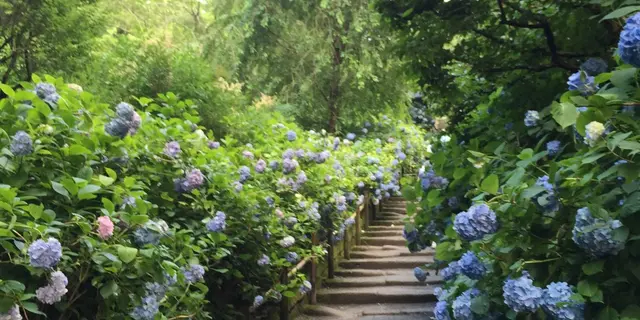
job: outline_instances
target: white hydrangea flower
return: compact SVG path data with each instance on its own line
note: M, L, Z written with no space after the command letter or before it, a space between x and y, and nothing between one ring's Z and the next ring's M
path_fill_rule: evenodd
M605 130L605 128L603 124L599 122L595 121L591 122L585 126L586 137L585 139L587 143L591 146L595 145L596 141L602 136Z

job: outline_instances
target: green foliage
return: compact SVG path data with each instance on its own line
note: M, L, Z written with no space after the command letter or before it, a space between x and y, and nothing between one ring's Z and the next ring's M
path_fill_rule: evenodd
M91 313L95 319L126 319L148 294L146 287L155 282L162 284L174 275L178 281L157 297L162 318L190 317L196 319L235 319L247 313L255 295L268 296L276 290L288 297L297 293L304 276L296 275L288 286L277 284L281 272L296 263L285 260L287 252L296 252L301 259L322 254L327 239L343 237L345 221L359 204L355 193L370 189L377 196L374 201L398 192L400 167L411 168L424 157L423 131L388 118L370 120L376 124L367 136L358 137L355 142L344 140L333 150L334 136L302 130L278 115L256 111L228 116L226 126L233 128L218 147L212 145L213 136L204 132L197 106L190 100L181 100L174 93L161 94L154 98L135 97L135 110L140 117L140 127L121 138L111 135L110 123L123 113L119 108L116 116L111 104L105 104L89 93L70 88L60 79L45 76L46 82L54 84L60 97L57 103L45 102L32 93L33 83L23 83L24 88L15 90L0 85L8 97L0 101L0 182L0 290L0 313L16 305L32 319L40 319L39 313L58 320ZM53 306L35 303L34 292L45 284L50 271L30 265L29 248L37 239L57 238L62 245L62 259L53 267L68 276L67 293ZM32 148L21 154L12 140L21 129L32 139ZM188 178L195 168L203 174L202 185L179 189L181 179ZM202 265L205 270L204 280L192 282L184 271L194 264ZM282 171L283 154L299 152L295 157L298 167L289 174ZM220 210L226 214L225 228L213 231L207 226ZM276 300L268 298L264 306L253 311L252 318L267 315L277 304ZM279 169L266 168L262 174L256 168L259 160L279 161ZM165 151L168 142L178 142L181 150L174 156ZM114 222L113 232L106 235L99 218ZM286 249L280 241L289 235L296 242ZM315 161L314 154L329 151L326 161ZM144 244L150 232L158 235L157 243ZM317 233L322 243L315 247L311 242L312 233ZM245 165L252 174L244 180L239 172ZM259 265L258 261L264 254L270 258L270 265ZM350 196L343 210L339 209L340 196ZM289 131L296 131L297 138L291 142L286 136ZM315 202L317 206L319 220L311 213ZM396 159L400 151L407 155L406 160ZM302 172L306 173L306 182L300 182ZM370 179L379 170L381 178ZM35 75L34 83L45 82Z

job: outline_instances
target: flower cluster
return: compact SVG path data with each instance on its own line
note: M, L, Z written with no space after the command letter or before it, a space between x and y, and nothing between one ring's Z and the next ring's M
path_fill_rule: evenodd
M481 292L477 289L473 288L465 291L453 301L452 306L454 318L457 320L471 320L476 319L474 315L471 308L471 301L472 299L481 295Z
M620 56L621 60L636 67L640 67L640 13L636 13L628 19L620 34L620 38L618 44L618 53Z
M461 258L458 262L460 269L461 273L470 278L476 280L478 280L482 278L486 272L486 267L478 258L473 251L467 251Z
M551 282L546 288L543 293L542 300L542 306L546 313L555 319L564 320L580 320L584 319L584 310L585 306L584 303L579 303L572 299L573 291L567 283L563 282Z
M540 288L533 285L533 281L530 279L529 274L525 271L521 277L514 279L508 279L504 282L503 289L503 293L504 303L516 312L533 312L541 306L543 290Z
M594 218L588 208L585 207L577 210L576 221L572 231L573 236L573 240L581 249L590 254L599 257L616 254L624 248L625 239L615 239L614 234L615 230L623 226L619 220Z
M494 211L486 204L481 204L477 205L474 205L467 210L469 211L463 211L456 215L454 222L454 229L460 236L462 238L468 241L478 240L489 234L495 233L498 229L498 222Z
M600 137L604 134L605 130L605 128L603 124L599 122L595 121L591 122L585 126L585 131L586 135L585 138L585 142L591 146L594 146Z
M286 133L287 140L290 141L295 141L297 137L297 136L296 132L291 130Z
M578 91L584 95L588 95L592 94L596 92L598 88L594 83L595 77L590 75L583 71L578 71L570 76L567 83L569 91Z
M419 176L421 180L421 186L424 191L428 190L431 188L439 189L443 189L448 186L449 182L447 178L436 175L432 168L429 171L425 172Z
M177 192L182 193L189 192L200 187L204 182L204 176L199 169L192 169L191 171L187 172L185 178L177 179L174 180L174 187Z
M130 104L124 102L120 102L116 107L116 117L112 118L109 122L105 124L105 132L112 136L123 138L127 135L134 135L140 127L141 121L141 117L134 109Z
M57 93L56 87L52 84L44 82L36 84L34 90L37 96L41 99L49 104L57 104L61 96Z
M281 247L286 248L290 247L295 243L295 239L291 236L287 236L282 239L281 239L279 243Z
M595 76L599 75L599 74L607 72L608 68L608 66L607 62L600 58L589 58L584 62L580 65L580 69L588 74L588 75Z
M294 264L294 263L298 262L299 258L297 253L295 252L287 252L286 256L285 254L285 259L290 263Z
M50 274L49 285L36 289L36 298L41 302L47 304L53 304L57 302L61 301L62 297L67 293L66 287L68 283L67 277L60 271L55 271Z
M21 314L18 305L14 305L5 313L0 313L0 320L21 320L23 319Z
M166 143L163 152L165 155L171 158L176 158L181 151L181 149L180 144L176 141L171 141Z
M105 240L109 238L113 235L114 228L114 224L108 216L101 216L97 218L98 226L98 233L99 237Z
M190 283L189 284L197 282L203 280L205 272L204 267L198 264L191 264L187 267L183 267L181 270L184 276L186 283Z
M212 232L220 232L224 230L226 226L226 216L224 212L220 211L218 211L215 216L215 217L208 221L206 224L207 229Z
M37 240L30 245L28 249L28 253L30 260L31 266L41 268L51 268L58 264L62 256L62 247L60 243L57 239L53 238L49 238L46 242L41 239Z
M33 143L31 137L24 131L17 131L13 137L10 146L10 151L16 156L25 156L31 154L33 151Z
M450 262L448 266L441 270L441 274L444 280L447 281L451 280L458 276L461 272L461 269L459 264L458 261L452 261L454 262Z
M550 156L552 156L556 155L559 151L561 146L561 142L557 140L555 140L548 142L546 145L547 151Z
M532 110L530 110L526 112L524 121L525 125L525 126L530 127L536 126L538 121L540 120L540 117L538 111Z
M169 228L166 222L162 220L156 221L148 221L141 227L135 230L133 234L135 241L140 245L145 245L150 244L155 245L159 243L160 239L168 234Z
M416 279L420 282L422 282L426 281L427 275L423 269L419 267L415 267L417 268L414 268L414 275Z

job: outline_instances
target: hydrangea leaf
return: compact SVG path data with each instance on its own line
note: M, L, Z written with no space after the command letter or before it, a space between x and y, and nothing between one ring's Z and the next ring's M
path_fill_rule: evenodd
M591 297L595 294L596 294L599 289L597 284L588 280L583 280L578 283L577 287L578 293L579 293L583 296L587 297Z
M136 248L127 247L123 246L118 246L117 250L118 256L120 260L126 263L128 263L134 260L137 255L138 251Z
M491 175L484 179L481 184L481 190L488 193L492 194L496 194L498 192L499 186L499 179L497 175L495 174L491 174Z
M640 306L634 304L628 306L623 310L621 315L622 319L623 320L640 319Z
M591 275L596 274L602 271L604 266L604 260L598 260L582 265L582 269L583 273L587 275Z
M576 120L578 116L578 112L575 106L571 103L561 103L553 102L551 109L551 113L554 119L563 129L568 127L576 123Z
M613 308L609 306L608 306L601 310L596 319L599 320L618 320L619 318L619 314L616 309Z

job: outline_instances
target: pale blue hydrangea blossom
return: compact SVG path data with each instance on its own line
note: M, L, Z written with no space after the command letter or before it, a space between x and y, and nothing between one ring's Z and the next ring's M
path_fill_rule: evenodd
M570 286L564 282L551 282L543 292L542 301L542 306L545 312L554 319L561 320L584 320L584 311L585 307L584 303L575 302L571 297L574 293Z
M53 267L58 264L62 256L62 247L60 243L57 239L53 238L49 238L46 242L41 239L37 240L30 245L28 249L28 253L30 260L30 265L34 267L45 268L49 269Z
M594 218L587 206L577 210L575 226L572 231L574 243L584 251L596 257L603 257L609 255L615 255L624 248L625 239L614 239L614 231L623 226L619 220Z
M31 154L33 151L33 143L31 137L24 131L17 131L12 138L10 145L10 151L16 156L25 156Z
M224 230L226 226L226 216L224 212L220 211L218 211L215 217L208 221L206 225L207 229L212 232L220 232Z
M503 293L504 303L516 312L534 312L541 306L543 290L540 288L535 286L530 278L528 273L525 271L521 277L514 279L508 279L504 282L503 289Z
M472 279L477 280L481 279L485 274L487 270L485 265L479 260L475 253L471 251L467 251L461 258L458 262L462 274Z
M489 234L495 233L498 229L498 222L494 211L490 207L485 204L480 204L478 205L474 205L467 210L469 211L463 211L456 215L454 222L454 230L464 239L468 241L478 240Z

